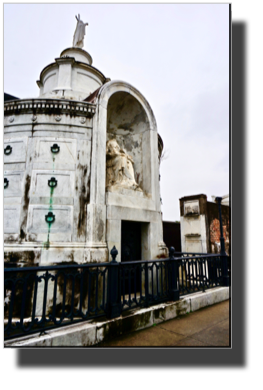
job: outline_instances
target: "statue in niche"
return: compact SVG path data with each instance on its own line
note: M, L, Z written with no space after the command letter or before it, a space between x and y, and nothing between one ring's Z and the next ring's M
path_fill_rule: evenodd
M78 14L78 18L76 15L77 23L77 24L73 39L73 47L77 47L81 48L85 45L84 44L85 28L88 23L83 23L80 19L80 14Z
M131 156L127 154L125 150L120 147L116 139L112 139L107 142L106 147L106 189L114 189L123 188L130 189L143 192L142 190L136 182L134 175L134 170L133 166L134 162Z

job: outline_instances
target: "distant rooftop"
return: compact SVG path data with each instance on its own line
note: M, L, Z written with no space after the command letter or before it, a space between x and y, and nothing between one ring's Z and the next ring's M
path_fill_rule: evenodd
M11 95L7 93L4 93L4 102L8 101L17 100L20 98Z

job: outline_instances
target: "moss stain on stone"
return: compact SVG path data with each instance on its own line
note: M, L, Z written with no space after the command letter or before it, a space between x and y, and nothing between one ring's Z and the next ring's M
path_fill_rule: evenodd
M50 246L50 234L52 222L47 222L48 226L48 231L47 238L46 242L43 242L43 248L48 250ZM48 212L52 212L53 208L53 201L54 187L50 187L49 207L49 208ZM55 164L55 155L52 151L53 169L54 172Z
M79 210L77 226L78 232L78 236L84 235L85 237L86 233L87 209L87 205L89 202L89 187L87 184L88 180L87 179L87 166L85 165L78 164L78 169L81 175L79 188L81 192L80 191L79 202Z
M20 241L25 239L26 235L25 233L26 229L27 219L28 214L29 198L29 194L31 178L29 175L27 175L25 180L25 184L24 199L23 210L24 216L21 224L20 235Z

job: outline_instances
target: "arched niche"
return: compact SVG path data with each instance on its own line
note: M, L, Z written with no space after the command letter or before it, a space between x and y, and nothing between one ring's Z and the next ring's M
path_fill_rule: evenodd
M121 81L110 81L103 85L96 93L94 102L97 107L93 122L92 151L90 197L90 203L88 207L88 224L87 228L88 238L88 245L93 248L100 248L106 244L109 252L114 245L119 250L119 262L121 259L122 221L129 221L139 223L141 227L141 259L149 259L161 255L165 248L163 243L159 180L159 152L162 148L161 142L158 148L158 137L155 117L148 102L139 91L129 84ZM115 139L121 148L125 149L125 152L133 158L134 176L142 191L130 187L126 188L118 185L114 188L106 187L107 177L107 142L111 139Z
M151 134L151 130L155 129L155 120L151 121L145 107L131 91L123 91L119 90L112 94L108 100L107 111L107 141L111 139L116 139L120 147L124 149L132 158L134 162L134 177L139 186L147 196L151 197L153 192L152 185L152 171L153 167L151 161L157 149L152 150Z

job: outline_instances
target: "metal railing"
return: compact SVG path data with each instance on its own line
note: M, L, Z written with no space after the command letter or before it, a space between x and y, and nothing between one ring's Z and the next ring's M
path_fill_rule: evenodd
M106 290L107 276L109 263L95 265L94 264L32 267L5 269L5 288L4 292L5 304L5 338L9 338L46 330L64 325L94 318L102 316L106 314Z
M128 310L137 307L147 307L163 301L169 300L170 284L169 278L171 265L168 258L163 260L153 261L137 261L135 265L133 262L120 263L120 295L122 311Z
M112 261L108 263L16 268L5 268L5 339L11 338L38 332L44 332L50 329L99 317L116 318L124 311L139 307L147 307L162 302L179 300L180 296L222 285L229 285L227 273L227 257L222 255L204 254L175 253L174 248L170 248L169 258L163 259L144 261L116 262L117 251L115 247L111 250Z

